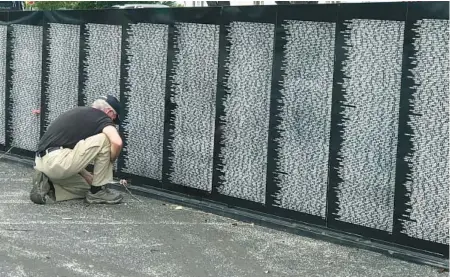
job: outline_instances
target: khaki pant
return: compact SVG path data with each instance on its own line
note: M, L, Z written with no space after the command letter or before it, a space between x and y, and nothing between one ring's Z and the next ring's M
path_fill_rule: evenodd
M85 198L86 194L91 187L79 173L86 170L85 168L93 162L94 164L93 181L92 186L101 186L113 181L113 164L110 159L110 143L108 138L103 134L99 134L80 141L79 141L73 149L65 149L55 150L42 157L36 157L35 162L35 169L47 175L54 185L55 191L56 201L61 201L81 198Z

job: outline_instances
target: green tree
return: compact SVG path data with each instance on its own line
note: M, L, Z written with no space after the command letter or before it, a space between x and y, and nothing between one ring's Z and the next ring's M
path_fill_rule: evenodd
M169 6L177 6L176 2L172 1L36 1L31 7L37 10L46 10L69 9L80 10L80 9L84 10L93 9L102 9L109 8L115 5L134 4L161 4Z

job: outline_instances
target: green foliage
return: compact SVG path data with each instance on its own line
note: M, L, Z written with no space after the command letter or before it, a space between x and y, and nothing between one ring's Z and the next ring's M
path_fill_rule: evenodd
M49 10L68 9L83 10L98 9L102 9L109 8L115 5L134 4L161 4L169 6L177 6L176 2L172 1L36 1L31 7L37 10Z
M78 2L64 1L37 1L32 5L29 6L33 8L33 9L44 10L56 10L61 8L72 9L75 3L77 3ZM28 8L28 3L27 6Z

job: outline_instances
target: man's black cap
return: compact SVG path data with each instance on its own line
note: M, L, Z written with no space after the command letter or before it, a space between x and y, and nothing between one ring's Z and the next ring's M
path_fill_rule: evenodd
M117 115L116 119L114 121L115 124L119 124L120 123L120 119L119 115L121 110L121 105L118 99L112 95L106 95L108 96L103 96L99 98L102 99L106 101L115 111Z

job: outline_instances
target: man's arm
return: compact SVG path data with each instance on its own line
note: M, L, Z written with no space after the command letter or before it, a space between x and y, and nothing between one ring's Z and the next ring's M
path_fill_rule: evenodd
M107 136L110 142L111 146L111 162L115 161L119 155L122 149L123 143L121 138L117 130L114 126L108 126L103 129L103 133Z

